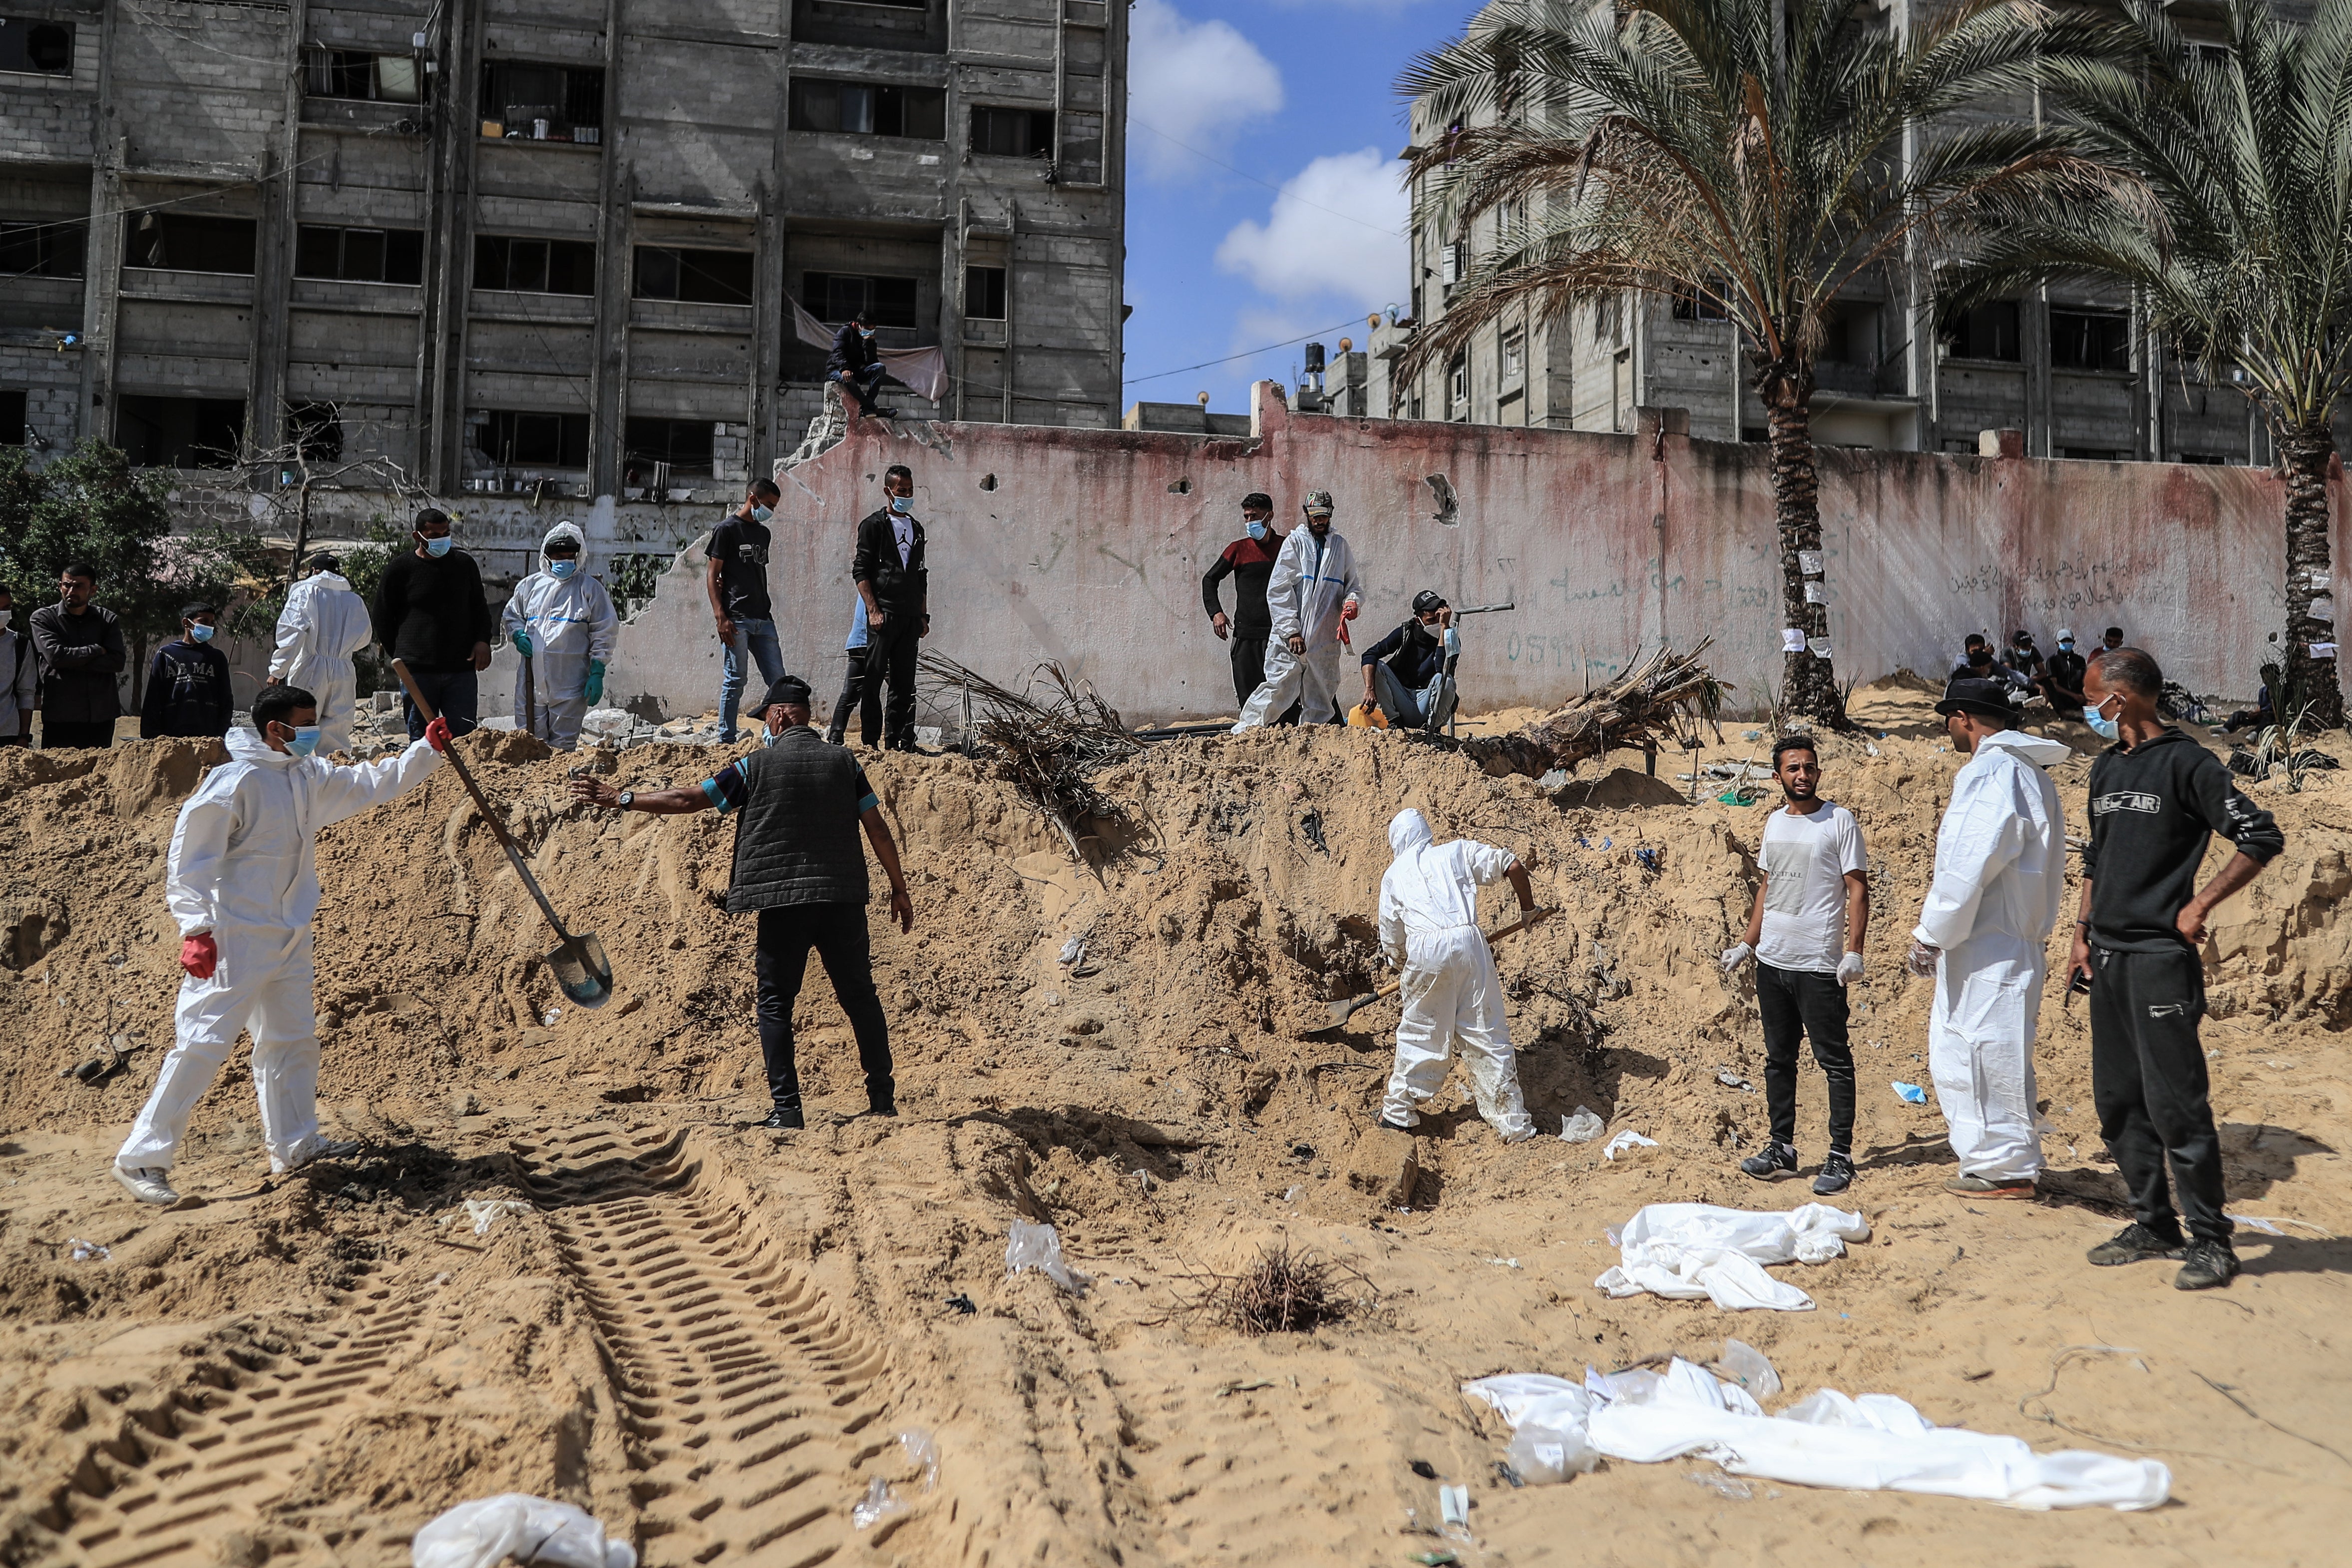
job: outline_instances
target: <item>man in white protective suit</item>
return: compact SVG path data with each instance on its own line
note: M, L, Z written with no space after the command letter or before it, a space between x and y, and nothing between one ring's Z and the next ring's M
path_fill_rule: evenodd
M1244 705L1233 733L1275 722L1296 702L1301 724L1328 723L1337 712L1340 640L1346 622L1357 616L1362 582L1348 542L1332 529L1333 501L1328 491L1310 491L1303 504L1307 524L1292 531L1284 541L1268 581L1267 602L1271 621L1263 682Z
M249 1031L263 1137L276 1174L355 1152L358 1145L329 1140L319 1131L314 1097L320 1058L313 1008L312 921L321 896L312 858L318 831L412 787L433 771L450 737L446 721L436 718L398 757L363 765L334 765L314 755L320 739L312 693L283 684L264 689L251 706L255 731L233 727L225 738L230 762L213 769L179 813L169 852L165 898L183 938L175 1042L112 1169L117 1179L141 1201L166 1205L178 1201L168 1178L190 1117L242 1031Z
M341 574L339 558L320 551L310 555L304 564L309 574L290 585L276 626L276 647L268 666L268 684L288 684L310 692L317 702L321 752L345 752L350 748L356 710L356 679L352 658L373 639L373 625L367 605Z
M2000 680L1958 679L1937 706L1955 750L1969 756L1954 779L1951 798L1939 827L1934 871L1906 968L1936 982L1929 1026L1929 1072L1960 1169L1946 1189L1969 1197L2032 1199L2043 1163L2037 1127L2033 1053L2048 939L2061 907L2066 848L2061 797L2043 769L2072 755L2067 745L2011 729L2015 710Z
M1419 1124L1419 1110L1444 1084L1453 1042L1462 1045L1479 1112L1507 1142L1533 1136L1534 1125L1524 1106L1509 1036L1502 984L1477 914L1477 889L1507 878L1530 921L1538 915L1526 865L1507 850L1464 837L1435 846L1423 814L1409 807L1393 817L1388 832L1394 859L1381 879L1378 927L1384 953L1402 974L1396 1058L1381 1115L1381 1125L1405 1131Z
M518 661L513 713L520 729L529 716L537 734L560 751L574 749L585 712L602 700L604 677L617 637L618 616L604 585L584 571L584 535L569 519L551 528L542 542L542 568L524 577L511 593L501 616L502 626L524 659ZM526 681L535 685L535 701L527 703Z

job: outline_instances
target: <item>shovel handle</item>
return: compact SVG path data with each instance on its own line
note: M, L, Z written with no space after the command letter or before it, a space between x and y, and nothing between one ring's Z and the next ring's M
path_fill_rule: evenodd
M1555 911L1540 907L1534 910L1523 911L1518 920L1488 934L1490 943L1526 930L1536 920ZM1402 975L1380 987L1372 993L1344 1004L1348 1008L1348 1016L1397 994L1402 984Z
M500 818L492 808L453 742L446 754L471 796L480 815L505 852L514 870L537 902L548 922L564 944L572 941L527 865L521 852ZM390 661L410 699L430 724L439 716L426 700L404 661L396 658Z

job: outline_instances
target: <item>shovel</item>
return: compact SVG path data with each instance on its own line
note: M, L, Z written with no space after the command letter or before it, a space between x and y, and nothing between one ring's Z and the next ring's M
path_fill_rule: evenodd
M1329 1004L1329 1015L1327 1023L1305 1032L1310 1036L1325 1034L1342 1028L1356 1012L1396 994L1402 984L1402 976L1398 980L1382 986L1374 992ZM1538 908L1523 913L1517 921L1491 933L1488 940L1492 942L1523 931L1551 911Z
M601 942L592 933L568 933L499 816L494 813L454 743L446 753L505 853L517 875L532 896L562 943L544 959L569 1000L590 1010L603 1005L613 995L612 971ZM436 716L401 658L391 661L410 698L430 723Z
M520 655L524 682L525 712L525 731L538 738L538 727L535 676L531 654L525 653Z

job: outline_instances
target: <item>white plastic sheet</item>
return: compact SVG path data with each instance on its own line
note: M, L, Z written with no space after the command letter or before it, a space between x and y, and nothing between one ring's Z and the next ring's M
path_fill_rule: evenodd
M1847 1213L1822 1204L1808 1204L1786 1214L1743 1211L1696 1203L1645 1205L1619 1233L1621 1261L1595 1280L1596 1288L1617 1299L1648 1292L1676 1300L1707 1299L1722 1310L1811 1310L1815 1303L1802 1289L1771 1279L1762 1266L1794 1261L1820 1264L1842 1255L1846 1242L1866 1239L1870 1228L1858 1213Z
M1612 1161L1622 1152L1637 1148L1658 1147L1657 1142L1629 1128L1620 1131L1603 1149L1604 1158Z
M1090 1277L1070 1268L1065 1260L1057 1233L1052 1225L1015 1221L1011 1226L1006 1258L1009 1273L1017 1275L1034 1267L1063 1289L1081 1295L1091 1282Z
M2095 1507L2131 1510L2158 1507L2168 1499L2169 1471L2158 1460L2118 1458L2082 1449L2037 1455L2021 1438L1932 1426L1908 1403L1886 1394L1853 1397L1825 1388L1776 1416L1766 1416L1745 1391L1678 1359L1635 1396L1613 1396L1611 1387L1633 1373L1605 1379L1588 1372L1581 1438L1601 1456L1651 1464L1688 1456L1715 1460L1732 1474L1838 1489L1905 1491L1990 1501L2025 1510ZM1543 1423L1549 1440L1573 1444L1579 1435L1564 1394L1540 1394L1536 1374L1512 1374L1464 1385L1465 1394L1493 1405L1516 1429ZM1564 1380L1549 1378L1540 1387L1570 1390Z
M576 1506L524 1494L509 1493L456 1505L418 1530L411 1542L413 1568L492 1568L510 1558L524 1564L549 1564L556 1568L636 1568L636 1551L625 1542L608 1540L600 1523Z

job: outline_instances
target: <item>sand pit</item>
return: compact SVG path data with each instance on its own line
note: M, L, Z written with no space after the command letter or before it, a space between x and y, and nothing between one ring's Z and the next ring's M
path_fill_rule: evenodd
M982 766L950 755L869 764L906 852L920 923L909 938L873 922L905 1116L866 1119L846 1026L821 981L803 994L809 1129L769 1134L751 1024L751 922L721 911L733 827L713 817L588 816L565 803L565 760L512 735L468 742L559 907L605 941L620 993L601 1013L566 1007L541 963L548 934L452 775L325 836L319 936L325 1125L371 1145L352 1163L269 1181L241 1055L198 1110L173 1213L140 1209L104 1173L168 1042L176 947L159 892L173 814L207 759L189 742L139 742L98 758L0 757L0 1564L405 1563L408 1534L448 1503L512 1489L579 1502L653 1563L1402 1563L1436 1548L1437 1478L1471 1489L1471 1563L2336 1563L2352 1518L2352 1366L2342 1343L2352 1297L2352 1081L2339 1045L2352 1015L2352 784L2320 773L2301 795L2254 786L2288 831L2287 855L2216 921L2207 1033L2234 1212L2274 1222L2239 1235L2247 1273L2226 1292L2175 1293L2168 1264L2095 1271L2081 1252L2121 1223L2091 1110L2084 1014L2046 1002L2040 1059L2053 1196L2037 1205L1954 1201L1938 1118L1887 1088L1924 1080L1927 986L1898 969L1952 769L1922 696L1893 683L1856 694L1864 734L1825 742L1825 793L1855 809L1871 841L1877 911L1856 1019L1864 1243L1797 1279L1819 1310L1782 1315L1597 1293L1604 1231L1652 1200L1790 1208L1809 1194L1737 1173L1765 1131L1752 988L1718 976L1768 804L1729 806L1618 752L1552 795L1392 734L1343 730L1175 741L1101 775L1135 826L1097 876ZM1506 1429L1455 1392L1469 1377L1717 1354L1727 1334L1761 1348L1795 1399L1820 1386L1899 1394L1937 1421L2170 1465L2175 1502L2150 1513L2027 1514L1949 1500L1758 1486L1743 1500L1692 1484L1706 1464L1612 1465L1562 1486L1513 1489L1496 1472ZM1453 1086L1423 1138L1370 1131L1395 1013L1374 1006L1337 1037L1302 1038L1329 998L1370 987L1386 818L1402 805L1534 857L1538 889L1563 915L1500 951L1530 1106L1548 1131L1580 1104L1658 1145L1605 1161L1600 1142L1500 1145ZM1344 1265L1349 1315L1309 1334L1244 1338L1185 1308L1204 1275L1230 1274L1280 1242ZM1013 1221L1050 1220L1091 1287L1082 1298L1003 1266ZM710 752L655 746L592 761L625 783L692 782ZM849 1512L878 1476L909 1506L868 1531ZM1823 1146L1821 1081L1804 1075L1799 1135L1810 1168ZM2079 836L2090 737L2056 775ZM914 1426L937 1435L936 1490L894 1439ZM119 1037L134 1049L91 1082L59 1076ZM1736 724L1702 764L1757 752Z

